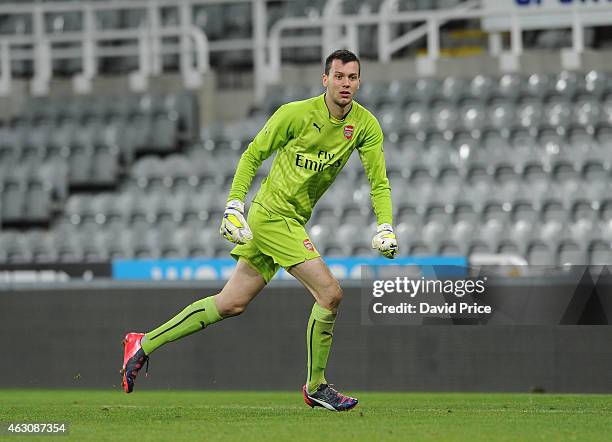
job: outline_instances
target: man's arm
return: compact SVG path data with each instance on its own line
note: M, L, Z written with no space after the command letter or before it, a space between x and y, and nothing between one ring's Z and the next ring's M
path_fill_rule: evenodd
M271 156L274 151L283 146L293 137L294 129L289 106L283 105L272 116L250 144L242 155L237 166L227 201L238 200L243 202L250 187L252 181L258 169L264 160Z
M244 244L252 239L253 235L244 216L244 200L254 177L262 162L266 159L277 149L285 145L293 135L292 121L287 104L279 108L249 145L239 160L227 200L226 207L219 231L221 235L231 242L239 244Z
M397 242L392 225L392 206L390 185L386 173L386 168L383 150L383 135L380 126L376 120L372 118L371 125L367 131L363 142L359 148L359 152L360 158L371 186L371 195L372 203L377 219L378 224L376 233L372 240L372 247L378 250L381 254L387 258L394 258L397 253Z
M386 168L383 150L383 133L377 121L373 119L372 124L367 133L362 144L358 149L359 155L369 182L371 187L371 196L372 204L377 220L378 224L392 224L392 210L391 191L389 181L386 174Z

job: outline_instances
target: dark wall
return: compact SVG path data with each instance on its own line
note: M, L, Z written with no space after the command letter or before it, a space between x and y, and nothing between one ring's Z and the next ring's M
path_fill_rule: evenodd
M558 392L612 392L612 329L607 326L420 326L365 326L360 323L359 289L347 289L339 317L327 375L329 380L352 390L501 391L528 391L535 387ZM146 289L141 287L128 289L0 292L0 299L0 387L34 387L121 388L119 371L122 361L121 337L128 331L148 331L181 310L184 305L216 291L209 289ZM149 379L138 378L137 388L262 389L300 389L305 377L305 328L313 300L302 288L268 287L252 304L244 315L221 322L208 329L162 348L151 357Z

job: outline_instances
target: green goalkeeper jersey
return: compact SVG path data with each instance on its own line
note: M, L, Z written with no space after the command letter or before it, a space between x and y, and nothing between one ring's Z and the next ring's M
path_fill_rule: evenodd
M277 151L269 174L263 181L261 187L254 200L271 211L295 219L303 225L307 222L316 203L333 182L356 148L371 186L371 199L378 223L392 223L391 191L387 177L383 149L383 134L378 121L367 109L353 101L351 110L343 120L335 119L327 109L324 94L310 99L289 103L281 106L267 122L242 155L237 167L229 195L228 200L244 200L253 179L262 162Z

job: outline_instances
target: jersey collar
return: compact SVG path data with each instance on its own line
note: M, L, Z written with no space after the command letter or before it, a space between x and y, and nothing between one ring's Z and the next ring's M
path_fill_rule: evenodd
M325 101L325 92L319 98L320 109L327 113L329 121L336 125L340 125L346 123L351 112L355 106L354 100L351 104L351 107L347 113L345 114L343 119L338 119L333 116L330 112Z

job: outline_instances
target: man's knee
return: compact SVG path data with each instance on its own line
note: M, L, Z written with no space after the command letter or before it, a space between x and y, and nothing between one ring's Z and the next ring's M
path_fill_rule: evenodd
M241 314L246 310L247 304L243 302L237 301L229 301L221 300L217 306L219 314L224 318L228 317L237 316Z
M229 305L222 315L223 317L237 316L243 313L246 309L247 305L246 304L234 303L236 304Z
M343 296L343 292L339 284L337 282L331 285L324 290L320 297L321 303L320 301L321 306L325 308L334 312L338 309Z
M215 296L215 303L219 314L224 318L241 315L246 309L248 304L248 300L244 298L240 297L233 296L229 293L225 292L223 289L219 294Z

